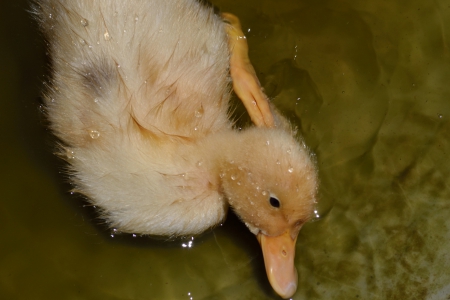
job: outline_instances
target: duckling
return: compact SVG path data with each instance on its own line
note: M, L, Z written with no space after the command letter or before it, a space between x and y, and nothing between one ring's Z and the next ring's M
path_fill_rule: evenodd
M194 0L140 1L102 0L37 0L36 11L41 28L47 39L52 61L52 75L45 94L46 108L51 129L61 142L59 154L67 160L75 190L88 198L110 225L122 232L169 236L198 234L222 222L230 206L260 242L270 283L280 296L287 298L295 293L297 286L297 273L294 266L295 244L300 228L312 217L318 184L317 172L309 150L301 140L296 139L287 121L267 104L259 91L259 82L246 86L245 81L258 80L246 69L240 69L245 76L233 76L234 85L243 85L243 102L252 103L253 95L259 94L257 109L250 113L260 126L240 131L234 129L229 113L230 85L230 71L239 70L239 57L245 57L245 45L232 49L233 31L209 8Z

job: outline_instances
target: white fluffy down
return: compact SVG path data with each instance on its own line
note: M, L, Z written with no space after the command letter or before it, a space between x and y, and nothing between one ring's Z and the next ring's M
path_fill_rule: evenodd
M197 234L222 221L230 204L251 229L272 235L307 221L312 212L317 188L316 171L307 149L294 137L280 115L281 124L275 129L253 128L240 132L234 131L228 117L229 86L227 37L221 19L209 8L194 0L147 1L123 0L44 0L38 2L37 12L42 29L49 43L53 72L46 95L46 105L52 129L63 145L61 152L67 159L77 191L87 196L94 205L100 207L104 218L120 231L157 235L176 235ZM278 195L281 205L278 209L269 204L270 195Z

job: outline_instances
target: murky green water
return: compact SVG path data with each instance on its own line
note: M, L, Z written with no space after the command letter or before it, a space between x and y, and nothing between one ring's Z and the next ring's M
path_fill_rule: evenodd
M448 299L450 295L450 163L448 157L450 153L450 3L444 0L428 1L320 1L316 0L236 1L212 1L223 10L233 12L240 17L251 48L251 58L268 93L276 104L300 127L308 143L317 152L321 182L320 220L304 226L298 238L296 263L300 278L299 290L293 299ZM59 172L63 166L52 154L52 137L45 130L45 122L39 112L39 90L46 63L42 44L26 11L26 1L3 1L0 5L0 85L1 178L0 199L0 299L277 299L267 281L257 240L233 216L222 226L193 240L161 241L112 233L101 224L92 208L86 207L82 199L67 192L70 188Z

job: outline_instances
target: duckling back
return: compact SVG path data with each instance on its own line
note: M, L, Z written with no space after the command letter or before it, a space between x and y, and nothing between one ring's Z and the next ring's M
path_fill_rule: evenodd
M227 39L222 21L211 9L194 0L137 1L63 0L44 0L36 2L36 10L42 30L46 36L52 61L52 76L49 80L46 96L46 106L51 128L61 141L61 155L67 160L76 191L85 195L101 210L107 222L123 231L160 235L174 235L198 233L220 222L225 216L227 207L210 177L199 164L204 152L191 150L197 140L213 133L230 130L231 126L228 117L229 88Z
M148 134L160 137L167 135L193 138L228 127L227 112L229 93L227 81L228 53L225 33L221 20L197 1L176 0L166 1L88 1L48 0L39 2L41 25L48 39L53 62L52 66L54 73L47 99L47 108L54 131L66 143L79 146L99 142L94 140L97 135L104 137L128 126L137 126Z

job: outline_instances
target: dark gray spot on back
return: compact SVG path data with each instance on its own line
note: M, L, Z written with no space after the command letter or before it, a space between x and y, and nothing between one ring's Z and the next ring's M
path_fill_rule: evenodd
M114 64L110 61L109 61L104 57L102 57L97 60L90 60L86 66L79 72L82 78L82 83L87 92L95 97L105 97L107 91L111 90L111 88L117 84L118 76L117 71Z

